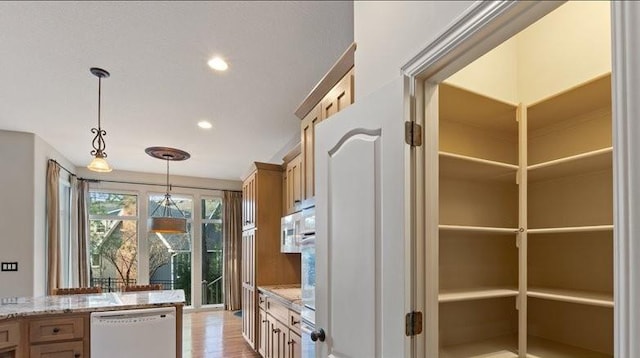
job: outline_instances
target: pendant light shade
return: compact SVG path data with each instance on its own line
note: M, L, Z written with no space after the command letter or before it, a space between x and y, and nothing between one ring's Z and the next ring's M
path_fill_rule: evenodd
M106 172L111 172L112 170L107 161L102 157L100 157L96 156L87 167L89 169L92 171L105 173Z
M169 161L181 161L189 158L190 154L184 151L178 149L165 147L150 147L145 149L146 153L155 158L166 160L167 167L166 184L166 193L163 199L159 202L148 220L148 228L150 232L176 234L187 233L187 221L184 214L172 199L170 193L171 187L169 183ZM162 216L153 216L162 207ZM173 216L172 211L173 211L181 216Z
M87 167L90 170L103 173L110 172L112 171L112 169L106 160L107 154L105 151L106 145L104 138L106 135L106 131L101 128L101 84L102 78L107 78L110 76L109 72L103 69L92 67L89 71L99 79L98 88L98 124L97 128L92 128L91 131L95 136L92 142L93 149L90 154L95 157Z
M185 218L171 217L153 217L148 219L148 227L150 232L163 233L187 233L187 221Z

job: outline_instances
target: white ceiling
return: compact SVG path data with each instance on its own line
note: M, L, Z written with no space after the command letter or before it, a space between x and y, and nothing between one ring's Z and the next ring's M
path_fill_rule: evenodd
M300 121L293 114L294 110L353 40L353 2L302 1L298 2L23 2L3 2L0 6L0 129L35 133L56 149L76 166L84 166L89 163L92 135L89 130L97 125L97 78L90 74L89 67L102 67L112 74L102 84L102 127L107 131L106 142L109 162L115 169L162 174L166 169L163 163L146 155L144 149L150 146L171 146L191 152L191 159L171 166L171 174L237 180L254 160L267 161L298 134ZM222 55L231 67L224 73L213 72L205 63L212 55ZM215 127L206 132L195 125L201 119L209 120Z

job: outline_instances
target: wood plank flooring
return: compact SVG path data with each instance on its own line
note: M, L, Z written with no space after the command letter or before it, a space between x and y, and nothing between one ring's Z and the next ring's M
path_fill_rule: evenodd
M242 336L241 330L242 324L242 318L234 315L232 311L206 311L208 312L185 313L183 317L183 358L260 358L259 354L251 349Z

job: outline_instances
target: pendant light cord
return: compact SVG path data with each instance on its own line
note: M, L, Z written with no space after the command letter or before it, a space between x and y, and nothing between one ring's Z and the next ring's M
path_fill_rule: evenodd
M97 77L99 78L98 95L98 130L100 133L101 127L101 83L102 77Z
M167 216L168 212L170 217L171 216L169 208L170 202L170 196L169 171L169 160L170 159L166 158L166 166L167 170L166 179L166 184L167 182L166 189L165 200L166 202L163 211L163 216Z

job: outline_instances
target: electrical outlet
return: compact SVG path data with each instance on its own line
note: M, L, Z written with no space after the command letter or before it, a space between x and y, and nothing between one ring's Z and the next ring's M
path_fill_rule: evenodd
M0 271L18 271L18 262L1 262L0 267Z
M4 298L0 298L0 305L18 304L19 300L17 297L8 297Z

